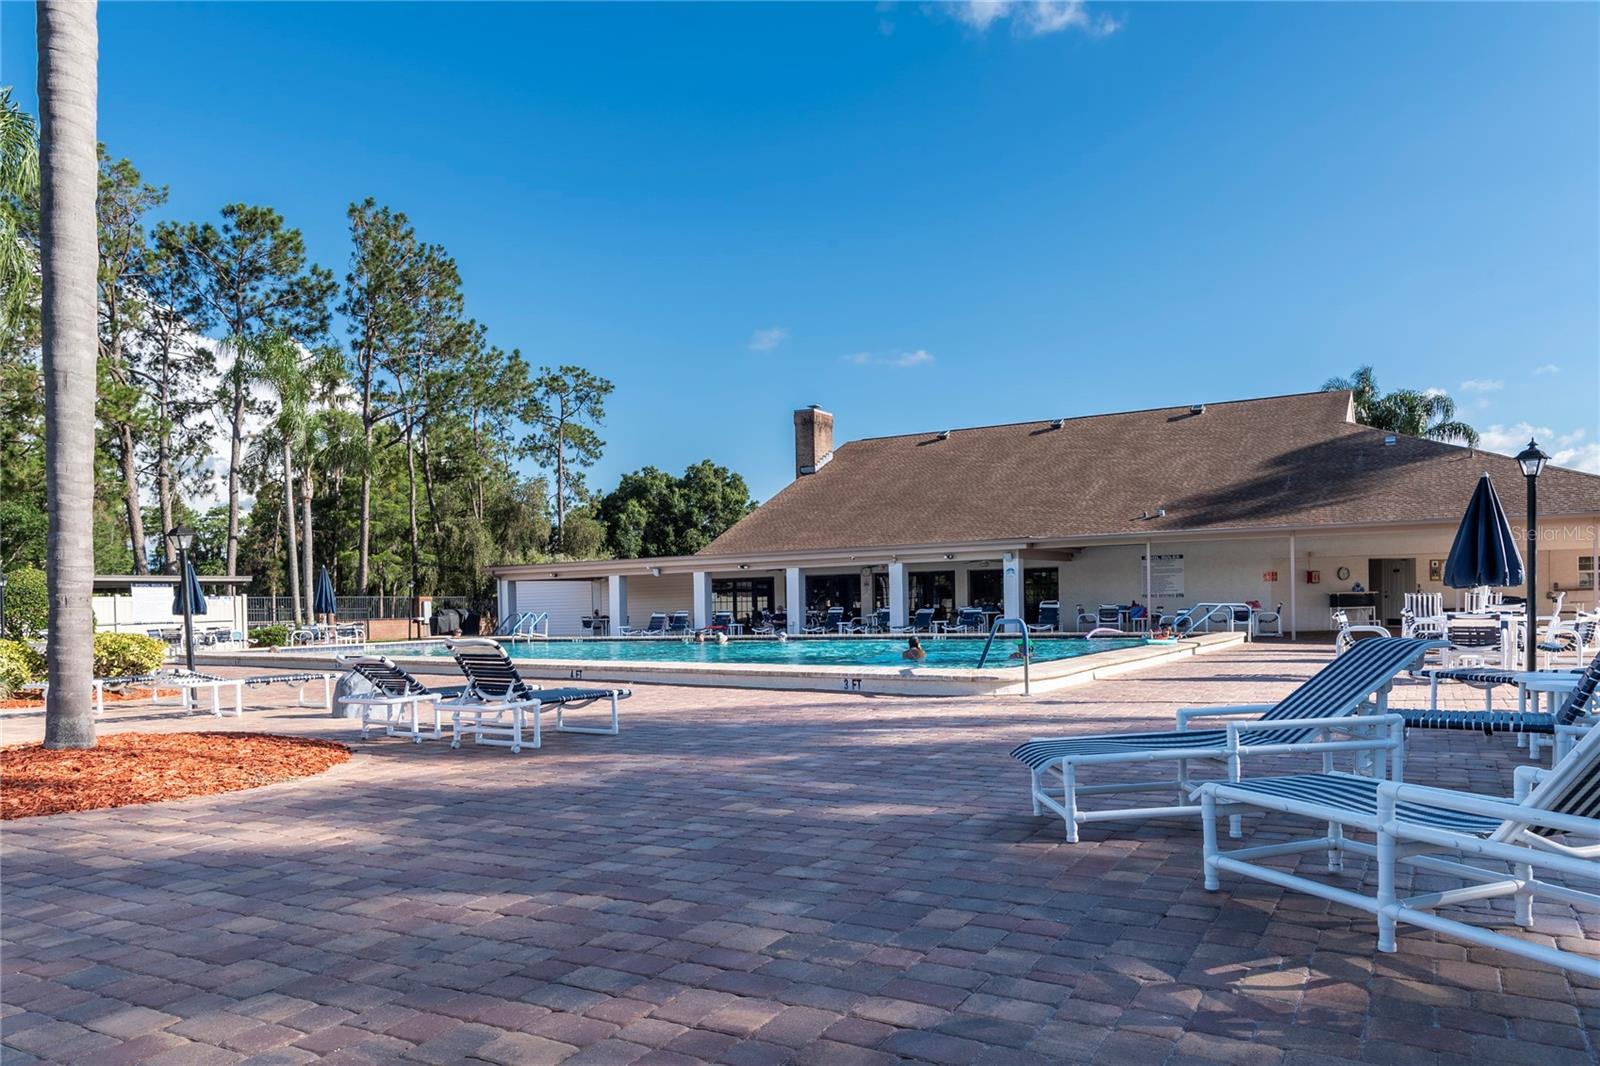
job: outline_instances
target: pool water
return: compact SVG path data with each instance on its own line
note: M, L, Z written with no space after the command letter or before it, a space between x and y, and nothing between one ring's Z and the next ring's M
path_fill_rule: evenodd
M508 652L513 659L719 664L723 663L804 666L910 666L902 656L907 646L906 639L865 639L733 640L726 644L646 638L613 640L551 640L506 644ZM1032 641L1033 663L1053 661L1119 649L1145 645L1141 638L1087 640L1076 637L1038 637ZM981 639L923 640L927 659L914 665L950 669L976 669L985 642ZM1009 657L1019 645L1019 637L997 637L986 667L1020 666L1020 661ZM439 644L427 648L427 654L448 655L448 650Z

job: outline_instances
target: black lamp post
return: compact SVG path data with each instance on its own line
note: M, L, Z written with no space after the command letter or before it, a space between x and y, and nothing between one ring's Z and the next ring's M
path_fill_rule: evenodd
M1537 669L1538 612L1537 599L1537 480L1550 457L1539 448L1534 440L1530 439L1529 445L1515 457L1525 475L1527 496L1527 531L1528 557L1526 561L1526 668L1530 673Z
M178 525L166 534L176 547L178 552L179 574L179 593L183 608L185 657L187 670L191 673L195 672L193 645L193 606L190 599L187 581L189 571L187 553L192 544L197 531L184 525Z

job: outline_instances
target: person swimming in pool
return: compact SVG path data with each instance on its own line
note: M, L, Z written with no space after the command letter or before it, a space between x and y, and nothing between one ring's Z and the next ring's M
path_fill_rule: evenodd
M1025 660L1029 658L1027 645L1025 641L1018 641L1016 647L1008 657L1011 660Z
M925 661L928 653L922 648L919 638L913 635L908 638L908 646L902 654L903 659L914 661Z

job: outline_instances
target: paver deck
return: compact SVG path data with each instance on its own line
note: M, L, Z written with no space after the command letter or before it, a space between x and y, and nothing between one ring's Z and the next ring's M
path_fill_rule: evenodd
M261 730L346 739L359 756L323 776L242 793L4 823L0 859L0 1040L6 1065L41 1059L82 1063L775 1063L1104 1064L1593 1063L1600 1040L1600 986L1527 961L1403 928L1400 954L1378 955L1370 918L1258 883L1201 888L1198 825L1175 821L1085 826L1083 844L1065 845L1059 820L1030 816L1023 772L1006 753L1031 735L1168 726L1177 705L1272 701L1329 658L1327 647L1257 643L1038 698L940 699L639 686L616 738L548 733L544 749L521 754L385 738L362 743L349 725L292 704L292 690L258 690L243 721L134 706L109 710L101 730ZM1417 732L1408 749L1408 779L1507 795L1522 754L1509 738ZM1544 907L1534 933L1600 952L1600 919ZM0 718L0 743L38 738L38 716ZM1251 834L1279 835L1293 824L1275 817L1246 823ZM1425 686L1406 685L1396 702L1425 701Z

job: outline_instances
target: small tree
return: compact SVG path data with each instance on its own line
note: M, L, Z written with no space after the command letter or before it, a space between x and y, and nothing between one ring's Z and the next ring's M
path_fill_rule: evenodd
M605 398L614 390L611 382L576 365L564 365L554 370L545 366L529 383L529 392L522 419L533 428L523 441L523 451L552 472L555 519L553 542L559 548L569 507L582 501L582 477L574 468L589 467L600 457L605 444L593 427L603 423Z
M1324 382L1322 391L1352 391L1354 400L1356 418L1359 423L1390 432L1445 442L1457 442L1475 447L1480 436L1469 424L1456 418L1456 404L1448 395L1436 390L1423 391L1401 389L1385 394L1379 390L1372 366L1362 366L1351 377L1333 377Z

